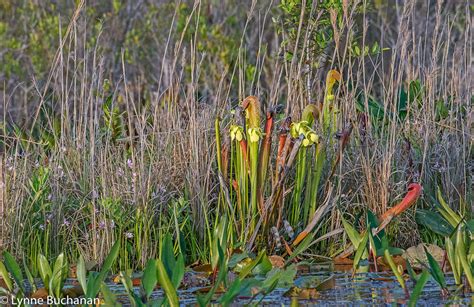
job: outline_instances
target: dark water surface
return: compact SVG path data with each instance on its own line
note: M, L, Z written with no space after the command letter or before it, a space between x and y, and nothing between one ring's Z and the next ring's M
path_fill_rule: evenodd
M316 272L310 271L298 275L295 281L295 285L301 288L307 288L316 287L323 280L330 281L324 288L316 292L312 299L298 299L299 306L326 305L330 306L353 305L375 306L386 305L404 305L408 304L405 294L394 276L387 273L360 273L353 277L351 272L335 272L328 270ZM472 294L457 293L455 296L456 288L453 277L447 274L447 283L452 297L443 297L439 287L431 278L427 283L417 304L419 306L434 306L453 305L470 306L474 304ZM288 288L275 290L264 298L258 297L253 300L247 297L240 297L235 301L234 306L253 304L271 306L287 306L291 304L292 298L284 294L288 292ZM200 288L192 288L179 291L180 304L184 306L197 306L196 292ZM110 289L119 296L119 300L126 306L130 303L121 285L109 284ZM151 297L158 298L164 295L161 290L156 290ZM408 289L413 290L414 284L410 281L406 281Z

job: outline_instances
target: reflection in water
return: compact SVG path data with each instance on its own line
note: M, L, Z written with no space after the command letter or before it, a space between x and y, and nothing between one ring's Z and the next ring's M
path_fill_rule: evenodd
M329 270L321 271L319 267L316 273L313 269L307 270L294 281L298 287L315 288L319 290L318 295L309 300L299 300L299 305L355 305L407 304L408 301L403 290L399 285L395 277L385 273L359 273L353 278L351 272L333 272ZM449 298L442 298L439 286L433 281L429 279L418 302L421 305L449 305L453 304L464 305L470 305L474 304L474 299L470 294L458 293ZM265 305L291 305L293 298L284 296L288 289L277 289L264 298L261 303ZM197 303L195 294L197 287L179 291L180 301L182 305L193 305ZM119 300L126 304L128 300L121 286L114 284L110 286L112 291L122 295ZM453 295L457 291L452 276L447 275L447 280L450 291ZM238 299L235 303L241 305L249 302L249 297ZM163 297L163 291L157 291L153 294L154 298ZM407 281L407 287L412 290L414 286L411 281ZM260 301L257 297L254 303Z

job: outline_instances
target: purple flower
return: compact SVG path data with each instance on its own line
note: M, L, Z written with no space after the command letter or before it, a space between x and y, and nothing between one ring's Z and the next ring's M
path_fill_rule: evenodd
M126 238L130 239L134 237L133 233L129 232L126 232L125 235Z
M132 169L134 164L133 165L133 161L131 159L127 159L127 164L130 169Z
M65 218L64 218L63 225L67 227L68 227L72 224Z
M101 229L105 229L106 227L106 222L104 221L100 221L98 226L100 230Z

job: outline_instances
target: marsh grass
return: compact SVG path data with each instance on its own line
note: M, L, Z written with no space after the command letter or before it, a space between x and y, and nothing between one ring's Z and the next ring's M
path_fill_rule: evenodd
M318 177L329 178L333 191L327 200L334 205L327 218L318 223L316 237L342 228L340 212L353 216L367 208L379 215L401 198L409 181L419 181L423 184L425 197L417 203L417 207L429 206L438 185L450 204L465 204L466 211L473 202L472 187L473 150L472 71L472 10L467 2L407 1L403 5L380 1L370 5L364 1L345 2L320 16L315 6L309 8L309 17L330 22L317 26L297 17L294 34L279 21L272 23L271 16L276 9L277 3L248 1L243 14L231 15L244 5L230 1L214 7L204 2L186 3L186 16L177 5L153 32L148 45L128 44L126 49L111 43L107 26L94 37L83 0L70 15L70 21L55 39L58 47L46 72L23 79L21 83L3 85L2 166L0 214L0 250L9 250L19 258L34 259L41 253L52 259L64 251L68 259L76 259L81 255L101 264L116 240L123 241L118 264L121 270L144 267L148 259L157 257L164 234L172 232L177 241L174 248L186 252L186 262L211 260L212 232L220 222L220 209L229 208L219 179L216 148L229 149L234 167L227 170L230 176L239 176L240 196L228 187L229 197L250 205L238 207L233 218L244 225L233 247L244 248L251 235L245 228L253 223L258 207L258 175L248 178L244 168L245 158L237 149L238 144L223 139L216 143L215 118L230 121L229 113L249 95L256 95L261 103L260 113L282 104L286 115L298 120L305 106L325 101L325 74L333 67L341 72L342 80L334 92L336 119L318 126L320 136L327 142L327 150L299 154L289 176L292 191L281 191L291 202L291 207L281 209L297 232L304 230L312 214L326 198L322 185L305 190L294 178L303 172L317 186ZM388 229L391 238L400 247L412 245L421 237L410 211L400 221L410 232ZM345 246L346 236L333 236L312 246L312 252L333 255ZM333 39L322 50L310 53L309 38L320 29L332 31ZM344 130L351 123L353 131L344 151L338 151L339 142L331 136ZM238 43L238 47L220 46L206 49L202 44L220 39L218 35ZM139 64L129 59L141 50L153 60ZM215 28L213 37L204 37L200 27ZM286 117L275 117L275 132ZM236 27L227 26L226 21L236 16ZM317 161L326 161L326 166L318 173ZM299 196L312 201L302 207ZM206 14L213 15L214 21L202 21ZM135 8L127 3L120 13ZM251 161L256 161L254 149L250 149ZM272 182L269 169L264 181ZM302 212L306 215L301 224L298 217ZM22 123L20 114L29 119ZM290 50L293 57L284 58Z

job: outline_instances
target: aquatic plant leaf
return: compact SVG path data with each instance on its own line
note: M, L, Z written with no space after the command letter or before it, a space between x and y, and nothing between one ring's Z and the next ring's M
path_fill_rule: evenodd
M459 226L457 231L456 240L456 245L455 249L456 255L460 262L469 284L472 290L474 287L474 283L473 268L468 261L465 242L464 241L466 234L464 230L464 227L460 226Z
M104 261L100 274L102 279L104 279L109 271L110 271L119 253L120 247L120 240L117 240L112 247L109 253Z
M13 289L13 283L10 277L6 267L5 267L4 263L0 261L0 276L3 280L6 286L8 291L12 291Z
M49 288L49 289L51 293L52 290L56 297L60 297L60 295L64 281L67 276L68 268L66 260L63 253L61 253L56 259L51 276Z
M245 252L241 253L234 253L230 258L228 263L228 267L231 269L233 269L243 260L247 258L248 258L248 254Z
M11 254L5 251L3 254L4 262L4 264L6 268L13 278L18 287L24 292L25 292L25 288L23 282L23 276L20 267Z
M376 235L373 235L373 241L374 247L373 247L376 251L376 255L378 256L382 256L384 252L385 249L389 248L388 240L385 234L385 230L381 229L383 230L379 231ZM371 210L367 209L367 227L372 233L373 229L375 229L379 227L379 223L378 219L374 213Z
M180 254L177 259L175 265L172 276L171 280L172 280L173 285L176 289L179 288L179 287L184 276L185 265L184 260L183 254Z
M172 241L171 234L167 233L164 237L161 250L160 258L166 270L167 273L171 278L176 262L174 254L174 249Z
M341 213L341 218L344 229L350 240L355 249L356 248L357 248L361 240L361 236L357 230L350 224L347 222L345 218L344 218Z
M369 239L369 235L368 231L365 231L365 232L360 243L357 248L356 253L354 257L354 261L353 266L354 272L356 271L359 265L360 260L362 259L364 254L366 255L367 253L367 244Z
M417 282L419 277L417 275L413 269L409 261L406 261L406 266L408 274L410 278L413 282Z
M267 273L272 270L273 266L265 252L260 261L251 272L255 275L262 275Z
M455 244L451 238L449 237L445 237L445 245L447 257L451 267L455 281L456 285L460 285L461 283L461 271L462 273L461 265L460 261L459 261L455 252Z
M150 259L147 263L145 269L143 273L142 282L142 286L145 292L146 297L149 298L158 281L156 272L157 270L156 266L156 262L154 259Z
M156 261L157 273L159 282L164 291L170 306L174 307L179 306L179 300L177 294L177 292L170 279L164 266L162 261L158 258Z
M248 265L243 268L239 275L239 279L243 279L252 272L255 267L259 264L264 256L266 256L266 251L264 250L262 250L255 259L248 264Z
M447 288L446 287L446 282L444 274L441 269L440 265L438 263L428 250L424 247L430 269L430 272L434 279L440 286L443 289Z
M88 298L87 295L87 288L86 269L85 262L83 257L81 256L80 255L76 268L77 279L83 290L86 295L86 298Z
M410 307L415 306L422 292L424 287L430 276L429 272L425 270L421 273L411 294L410 299L408 304Z
M434 232L443 236L448 236L452 234L454 230L453 226L445 219L439 214L431 211L422 209L418 209L415 215L416 222L426 227L430 230Z
M38 254L38 262L39 272L42 280L46 288L47 286L48 288L50 280L52 276L52 270L48 262L48 261L44 255L40 254L39 256Z
M395 276L400 285L403 289L406 289L406 285L404 280L398 268L390 254L387 248L384 253L385 258Z
M118 306L118 304L116 296L109 288L105 283L106 282L102 282L102 284L100 290L102 294L104 301L105 304L103 305L110 306Z

